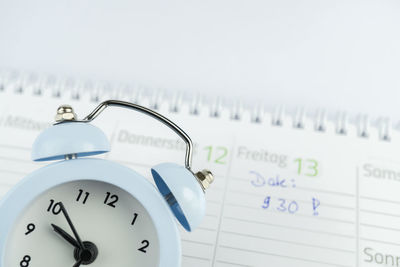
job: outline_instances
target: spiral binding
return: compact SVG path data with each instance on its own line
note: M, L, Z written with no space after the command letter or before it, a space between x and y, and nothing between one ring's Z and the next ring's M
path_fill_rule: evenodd
M370 138L372 127L377 131L379 140L388 142L392 140L392 132L393 128L390 119L386 117L381 117L373 123L367 115L363 114L356 116L354 120L350 121L348 114L344 112L338 112L334 117L329 119L325 109L319 109L311 116L306 113L305 108L298 108L293 112L286 112L285 107L281 105L267 111L262 104L247 106L240 100L233 103L225 103L219 96L210 100L198 93L188 98L181 92L174 92L170 94L164 90L152 90L139 86L133 86L125 84L114 86L108 83L92 83L79 80L67 79L60 79L53 76L39 76L32 74L21 74L17 72L0 72L0 93L7 91L12 91L16 94L23 94L30 93L36 96L49 95L54 98L68 97L74 100L79 100L86 94L92 102L100 102L104 97L130 101L134 103L144 105L156 110L168 99L168 111L172 113L184 113L183 106L187 105L189 114L196 116L204 114L202 109L208 109L208 116L216 118L223 117L224 111L228 110L230 114L228 116L230 120L239 121L249 118L250 122L258 124L269 122L276 127L283 127L287 121L291 119L293 128L304 129L310 126L310 119L312 123L312 130L319 132L326 132L329 126L333 126L333 132L338 135L348 135L350 124L355 127L356 133L360 138Z

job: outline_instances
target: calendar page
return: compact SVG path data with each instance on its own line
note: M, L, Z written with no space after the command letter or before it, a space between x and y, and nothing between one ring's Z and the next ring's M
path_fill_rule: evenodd
M200 227L189 234L180 226L183 248L183 267L272 266L276 267L291 266L317 267L326 266L400 266L400 166L399 137L396 132L392 133L390 141L379 141L378 132L372 130L363 138L358 137L356 128L349 126L344 134L336 134L332 123L316 131L312 120L305 118L303 128L294 128L291 117L283 116L280 125L271 124L272 115L266 114L262 122L252 123L247 119L233 120L222 110L219 117L210 117L207 110L200 110L199 115L190 115L185 104L179 112L170 112L168 103L160 103L159 111L181 126L193 139L195 148L193 162L195 171L205 168L212 170L215 176L215 181L206 193L207 205L206 217ZM76 100L35 96L2 92L0 96L0 197L4 196L10 189L27 174L49 163L32 163L30 156L31 146L37 135L53 122L56 109L61 104L71 104L80 118L86 116L97 104L86 99ZM126 110L110 109L93 123L105 131L111 142L111 152L101 157L127 166L142 174L150 180L150 168L159 163L168 161L183 164L185 145L171 130L152 119Z

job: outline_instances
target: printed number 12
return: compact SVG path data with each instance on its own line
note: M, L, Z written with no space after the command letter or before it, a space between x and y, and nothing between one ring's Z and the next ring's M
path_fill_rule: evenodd
M209 162L213 162L219 164L225 164L227 163L226 160L228 153L228 149L225 147L218 147L208 146L204 149L208 151L207 159ZM215 155L216 154L218 155Z

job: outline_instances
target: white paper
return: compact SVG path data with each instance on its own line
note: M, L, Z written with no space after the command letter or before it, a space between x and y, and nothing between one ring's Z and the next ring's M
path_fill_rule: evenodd
M330 127L326 132L315 132L311 121L305 121L306 129L293 129L289 117L283 120L283 126L273 126L267 121L258 124L245 121L233 121L228 119L210 118L204 109L200 116L194 116L184 112L177 114L168 112L168 102L161 105L161 111L188 132L195 144L194 171L207 168L215 173L215 182L206 194L208 208L204 221L198 229L188 234L179 226L182 236L183 267L268 266L400 266L400 156L398 151L400 137L394 132L391 142L379 141L376 133L372 129L369 138L358 138L352 128L347 136L336 135ZM0 195L4 195L8 190L27 174L48 163L33 163L30 159L30 147L42 128L52 121L56 108L67 100L0 93ZM109 109L94 123L106 132L111 141L112 149L104 158L129 166L150 179L150 167L156 164L167 161L183 163L184 151L181 141L169 129L152 119L126 110ZM81 118L96 106L94 102L68 101L75 107Z

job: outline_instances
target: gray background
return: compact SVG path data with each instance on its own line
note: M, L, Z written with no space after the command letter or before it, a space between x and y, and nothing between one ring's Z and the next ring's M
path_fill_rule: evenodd
M238 97L250 101L262 101L267 105L285 104L289 107L304 106L310 109L325 107L332 111L343 109L352 113L363 112L378 116L390 115L395 119L400 119L398 104L400 93L400 1L367 0L361 1L282 0L276 1L204 0L200 1L122 0L115 1L105 0L36 0L0 0L0 68L111 81L135 81L153 88L162 88L199 91L209 95L224 95L230 97Z

